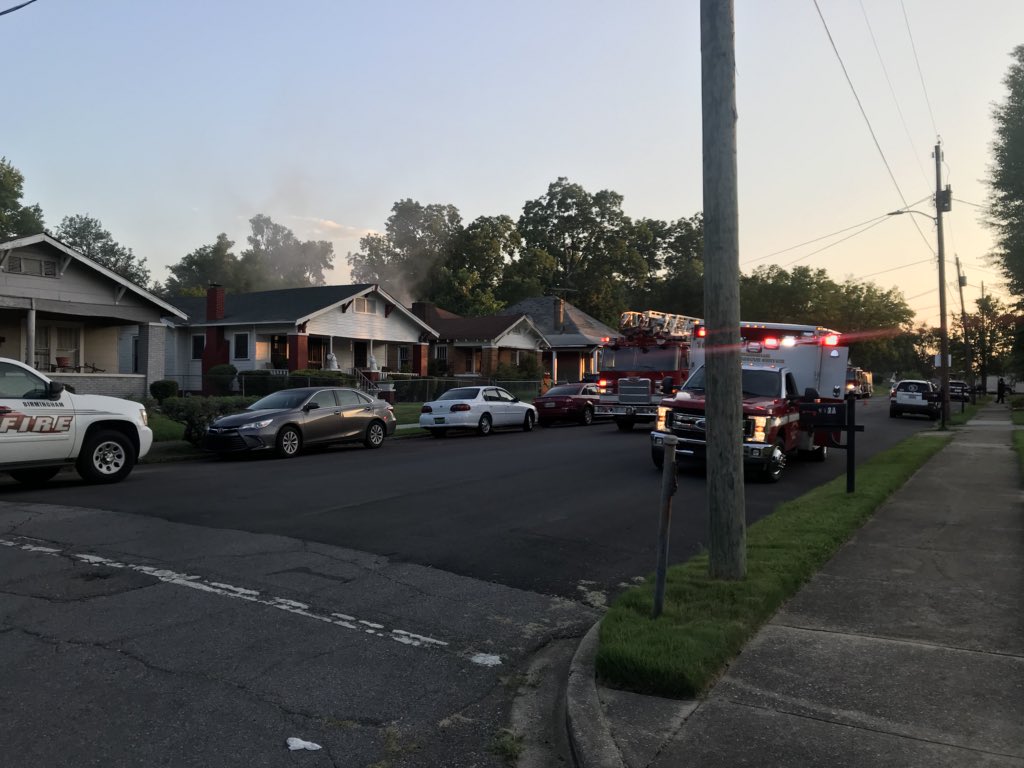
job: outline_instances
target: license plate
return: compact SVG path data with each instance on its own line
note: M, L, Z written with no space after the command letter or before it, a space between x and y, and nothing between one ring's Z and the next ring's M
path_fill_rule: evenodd
M445 418L443 417L435 417L434 419L434 423L437 424L444 424L445 422Z
M659 435L653 435L653 444L659 446L663 444L664 440L663 436Z
M547 402L549 403L545 403L544 406L546 408L551 408L555 407L555 403L551 402Z

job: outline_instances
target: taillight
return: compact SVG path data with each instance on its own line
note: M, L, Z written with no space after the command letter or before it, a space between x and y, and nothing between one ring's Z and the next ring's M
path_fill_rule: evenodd
M609 383L610 383L609 380L604 379L600 379L598 382L598 386L603 389L604 388L608 387Z
M705 338L707 334L707 329L703 326L699 326L696 330L696 334L698 338Z
M421 409L421 413L430 413L433 411L432 410L431 406L427 405L423 405Z
M471 411L471 405L464 403L457 403L450 406L450 411L454 412L467 411Z
M838 346L839 338L838 334L830 334L823 337L822 342L823 346Z
M764 348L769 349L778 349L780 345L779 339L774 337L767 337L763 340Z

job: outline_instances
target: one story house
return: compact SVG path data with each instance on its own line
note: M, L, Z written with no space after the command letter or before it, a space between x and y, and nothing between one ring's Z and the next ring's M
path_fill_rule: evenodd
M620 333L559 297L543 296L525 299L510 306L503 311L510 315L526 315L543 335L549 348L544 351L544 365L554 381L580 382L585 374L598 371L600 351L609 339L617 337Z
M391 370L426 376L429 345L438 333L376 284L361 284L294 288L228 295L222 286L211 284L205 297L183 297L170 300L188 319L173 321L168 351L167 377L175 379L184 391L201 391L204 376L217 364L231 363L238 371L267 369L282 373L306 369L338 369L372 380Z
M475 317L463 317L428 302L413 302L412 312L425 323L437 331L438 336L433 345L432 355L437 370L456 376L471 376L492 377L500 364L519 365L529 356L540 362L542 351L548 346L543 335L526 315L498 315Z
M186 313L50 236L42 233L0 244L0 356L18 359L49 375L74 386L77 392L137 397L145 395L151 382L165 378L166 317L170 322L184 322ZM119 332L126 328L134 329L133 339L126 352L129 365L125 371L119 359Z

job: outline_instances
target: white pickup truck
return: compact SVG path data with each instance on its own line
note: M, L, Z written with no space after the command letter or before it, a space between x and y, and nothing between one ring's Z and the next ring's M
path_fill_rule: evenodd
M63 467L73 463L84 480L95 483L114 483L126 478L139 458L146 455L152 444L153 437L144 405L136 402L107 396L73 394L59 382L49 380L34 369L16 360L0 357L0 472L7 472L19 482L30 485L41 485L48 481Z

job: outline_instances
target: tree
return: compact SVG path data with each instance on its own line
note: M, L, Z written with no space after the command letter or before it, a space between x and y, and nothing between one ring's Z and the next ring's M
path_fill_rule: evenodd
M554 260L553 284L545 287L553 291L565 291L571 301L585 311L602 320L613 322L629 304L630 294L643 286L650 274L649 264L644 255L634 246L632 223L622 210L622 195L605 189L592 195L581 186L561 177L548 186L546 194L525 204L517 225L526 249L545 253Z
M288 227L273 222L267 215L259 214L250 219L252 233L246 238L249 246L242 254L239 262L241 275L237 281L242 292L313 286L326 285L325 271L331 268L334 259L333 246L329 241L299 241Z
M386 225L386 234L373 233L360 239L360 252L347 254L353 281L381 284L401 301L408 303L413 300L426 298L430 291L432 273L447 264L462 231L461 216L455 206L438 204L423 205L411 199L395 202Z
M971 348L974 368L983 384L987 375L1004 374L1012 371L1017 361L1014 356L1014 350L1021 348L1015 344L1018 325L1018 319L1008 306L993 296L982 296L976 303L977 311L966 316L966 330L961 318L954 318L954 337L958 332ZM954 346L954 354L958 351Z
M636 291L631 299L631 306L637 309L648 308L700 317L704 311L703 216L699 212L689 219L684 218L672 223L647 219L636 221L633 233L635 246L648 265L651 275L644 289Z
M62 220L55 233L55 237L66 245L78 251L88 258L141 287L148 287L150 275L145 258L136 257L130 248L125 247L116 242L109 231L105 230L98 219L85 215L67 216Z
M246 283L238 257L231 253L234 244L225 233L220 233L215 243L202 246L186 255L181 261L169 268L171 276L160 290L161 294L169 296L203 296L209 284L214 283L221 284L229 294L244 292Z
M494 314L500 311L506 303L496 295L503 281L506 265L512 262L521 251L522 241L511 217L503 216L482 216L473 221L455 236L454 243L443 262L425 280L425 298L444 308L461 315L474 316Z
M42 210L38 204L22 205L24 177L5 157L0 157L0 243L15 239L44 232L44 224Z
M1003 82L1007 89L1007 99L993 108L996 137L992 146L993 155L989 183L991 194L988 211L989 223L996 232L996 247L992 255L1000 264L1010 292L1017 297L1024 297L1024 45L1016 47L1011 53L1012 63Z

